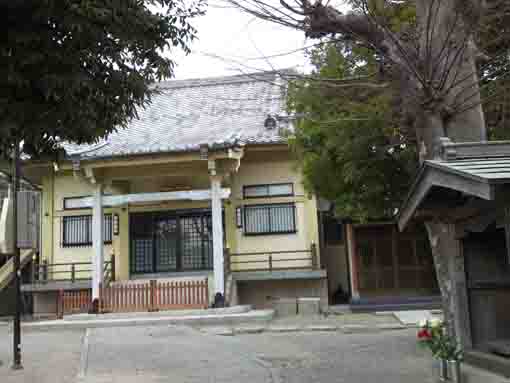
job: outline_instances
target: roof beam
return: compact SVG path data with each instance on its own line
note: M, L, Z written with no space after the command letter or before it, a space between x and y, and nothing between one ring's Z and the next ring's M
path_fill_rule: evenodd
M207 189L205 190L197 190L168 192L146 193L133 194L117 195L103 196L102 200L103 206L111 207L116 206L120 206L128 204L147 203L182 200L195 201L200 201L211 200L211 191ZM74 202L73 208L92 208L92 197L84 197ZM229 198L231 192L229 188L221 188L220 193L221 199L225 199Z
M426 166L419 176L412 189L408 197L404 203L399 213L398 220L399 229L403 230L414 215L416 211L425 199L428 194L433 187L440 187L458 191L468 195L475 196L482 199L491 201L495 199L494 187L487 183L481 182L456 174L443 171L439 169Z

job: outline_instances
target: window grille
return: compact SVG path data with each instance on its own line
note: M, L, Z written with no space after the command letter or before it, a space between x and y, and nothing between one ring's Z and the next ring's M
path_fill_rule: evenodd
M294 233L296 232L295 204L272 204L270 205L253 205L244 207L244 233L248 235L279 234Z
M62 220L62 247L83 247L92 246L92 215L82 215L78 216L64 216ZM112 214L104 214L103 231L104 244L112 244Z

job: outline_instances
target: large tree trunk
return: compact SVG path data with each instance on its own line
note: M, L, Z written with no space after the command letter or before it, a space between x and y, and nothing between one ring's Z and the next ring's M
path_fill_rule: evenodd
M486 133L484 115L480 99L480 92L475 62L475 49L473 44L465 42L472 39L467 29L469 20L464 19L460 21L459 9L457 0L435 1L416 1L418 22L422 27L421 45L422 49L421 55L425 70L429 73L432 82L438 84L445 83L437 94L430 95L429 110L423 110L416 123L416 132L419 145L420 162L437 157L440 149L440 137L447 137L456 142L486 141ZM459 241L455 238L454 225L438 221L430 221L425 224L430 242L434 260L439 287L442 295L444 316L451 335L456 337L461 345L468 346L470 342L459 316L461 309L459 302L465 302L465 285L462 281L464 277L462 252ZM433 16L429 17L431 11Z
M438 134L446 136L455 142L486 141L485 121L481 101L478 77L475 62L476 49L471 35L473 26L476 22L475 17L471 14L482 11L476 6L477 0L462 1L456 0L426 0L415 2L420 33L420 60L424 77L433 85L423 96L424 117L422 121L418 121L416 129L420 147L425 146L427 151L420 150L420 161L435 157L439 143Z

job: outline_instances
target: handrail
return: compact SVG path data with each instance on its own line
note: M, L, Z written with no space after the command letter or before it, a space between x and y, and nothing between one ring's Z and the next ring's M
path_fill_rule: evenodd
M276 270L307 268L315 269L318 267L317 260L317 254L316 245L312 243L310 249L300 250L269 251L261 252L229 253L226 262L228 259L228 267L225 268L230 271L234 271L233 265L247 265L251 264L254 266L240 271L267 270L271 271ZM291 263L294 262L310 262L310 265L305 266L285 265L285 263ZM263 256L265 259L255 259L245 260L241 258L248 256ZM291 258L279 258L274 256L283 255L286 254L295 254L298 255ZM305 254L307 255L299 258L299 254ZM266 264L267 266L257 267L261 264Z
M256 252L252 252L234 253L230 253L230 256L245 256L258 255L279 254L301 253L311 253L311 249L307 249L303 250L294 250L276 251Z
M45 261L38 264L34 263L32 271L32 283L46 283L54 281L60 281L58 282L67 281L73 283L77 281L92 280L91 274L93 271L93 262L80 262L58 263L49 264ZM104 261L104 280L109 283L113 277L112 268L114 271L114 261ZM60 275L67 275L67 277L60 277ZM86 268L85 266L90 266Z

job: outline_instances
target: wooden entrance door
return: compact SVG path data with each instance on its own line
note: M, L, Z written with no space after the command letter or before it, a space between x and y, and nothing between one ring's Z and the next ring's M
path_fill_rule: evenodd
M418 294L425 295L437 294L437 284L432 256L427 237L425 231L416 231L399 233L394 225L382 225L378 226L356 228L356 245L359 268L359 274L360 292L364 295L414 295Z

